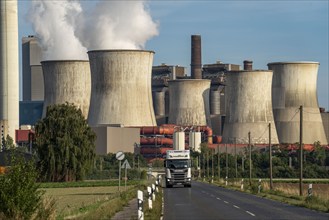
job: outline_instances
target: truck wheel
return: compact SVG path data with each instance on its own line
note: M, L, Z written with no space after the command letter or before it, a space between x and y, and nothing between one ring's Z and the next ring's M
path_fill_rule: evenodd
M168 184L166 184L166 188L172 188L172 185Z

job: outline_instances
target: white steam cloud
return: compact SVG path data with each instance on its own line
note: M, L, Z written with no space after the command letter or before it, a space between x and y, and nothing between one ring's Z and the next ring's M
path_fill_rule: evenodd
M87 50L81 43L74 33L75 29L74 24L74 19L83 11L79 3L75 1L42 1L32 0L32 6L29 12L29 21L33 24L33 28L39 40L39 42L43 50L43 59L50 60L57 60L80 59L87 59Z
M93 8L83 9L80 4L80 2L75 0L71 1L67 0L65 1L33 0L31 9L28 15L38 38L44 51L44 59L50 60L67 59L87 59L87 50L112 49L143 49L147 40L158 35L158 24L152 20L145 1L99 1Z

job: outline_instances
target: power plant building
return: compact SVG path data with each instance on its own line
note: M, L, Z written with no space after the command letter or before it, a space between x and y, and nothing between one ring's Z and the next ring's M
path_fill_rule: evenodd
M214 134L217 135L222 135L225 116L225 76L228 71L240 70L240 65L224 63L220 61L215 62L217 63L211 64L207 64L203 65L202 73L203 79L211 80L210 95L209 99L210 107L211 122Z
M186 68L176 65L177 66L172 65L162 64L161 65L152 67L152 90L153 106L156 119L158 125L165 124L168 122L169 108L169 100L168 81L170 80L181 79L186 77Z
M322 144L328 144L323 125L318 104L317 93L317 78L319 63L317 62L302 62L276 62L268 64L268 68L273 71L272 96L272 101L274 117L278 133L278 137L281 144L289 144L299 142L300 132L300 106L303 106L303 127L307 128L307 132L303 132L303 144L312 144L318 140Z
M0 57L0 114L1 134L9 134L15 140L15 130L19 128L19 62L18 35L18 25L17 0L10 1L0 1Z
M32 36L22 37L22 65L23 87L23 101L44 101L44 83L41 63L42 57L42 51L40 46L36 37Z

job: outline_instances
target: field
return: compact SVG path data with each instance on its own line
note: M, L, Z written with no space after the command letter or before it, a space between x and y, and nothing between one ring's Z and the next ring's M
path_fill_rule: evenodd
M299 195L299 183L275 183L274 181L273 186L275 190L278 190L284 192L290 195ZM314 183L316 184L312 184L313 191L313 195L325 200L328 200L329 196L329 184L319 183ZM303 195L306 196L307 194L308 188L308 184L303 184ZM269 183L264 184L264 186L265 189L269 189Z
M58 188L41 188L41 190L45 190L45 196L52 198L56 201L56 214L59 215L65 216L78 211L78 210L101 201L106 201L119 196L118 186L99 186L95 187L80 187ZM123 191L125 187L121 187L121 191ZM127 186L128 190L131 186Z

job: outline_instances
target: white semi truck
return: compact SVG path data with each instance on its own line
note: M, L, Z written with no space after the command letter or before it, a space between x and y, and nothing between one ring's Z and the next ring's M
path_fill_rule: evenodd
M166 187L170 188L175 185L182 185L185 187L191 187L191 166L190 151L188 150L167 150L166 154L166 158L164 162Z

